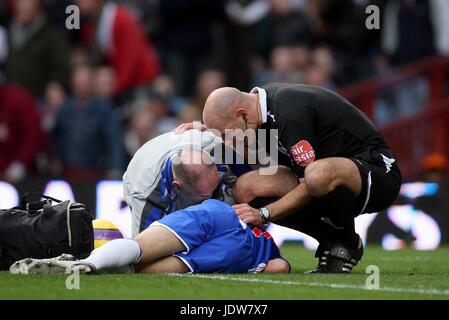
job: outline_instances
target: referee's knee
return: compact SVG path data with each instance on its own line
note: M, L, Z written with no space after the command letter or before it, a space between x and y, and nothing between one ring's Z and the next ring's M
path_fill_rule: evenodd
M232 193L234 200L238 203L247 203L253 200L254 196L251 191L251 175L252 171L238 178L234 185L232 189Z
M330 172L331 168L326 161L318 161L312 163L306 167L304 175L306 187L311 197L321 197L335 189L336 184L333 178L334 175Z

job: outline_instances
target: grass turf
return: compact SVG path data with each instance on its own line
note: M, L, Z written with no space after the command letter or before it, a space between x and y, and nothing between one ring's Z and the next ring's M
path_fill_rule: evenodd
M282 249L283 255L292 263L293 269L291 274L260 274L181 276L162 274L103 275L81 276L79 290L67 290L65 284L66 276L23 276L11 275L6 272L0 272L0 299L208 299L449 299L449 247L444 247L434 251L417 251L409 249L397 251L384 251L377 247L367 247L363 260L350 275L307 275L302 272L314 268L316 261L313 256L314 252L305 249L298 244L285 244ZM365 271L368 265L377 265L380 270L380 290L369 290L364 287L367 275Z

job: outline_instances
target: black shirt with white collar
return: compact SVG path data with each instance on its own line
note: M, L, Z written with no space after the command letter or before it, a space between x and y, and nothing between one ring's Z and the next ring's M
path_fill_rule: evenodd
M391 154L383 136L366 115L345 99L337 94L323 88L305 85L272 83L259 88L254 88L252 92L258 92L263 124L261 129L278 129L278 155L279 163L288 166L294 170L298 177L302 177L306 166L316 160L331 157L360 158L370 161L372 150L381 151L387 155ZM267 130L268 136L271 131Z

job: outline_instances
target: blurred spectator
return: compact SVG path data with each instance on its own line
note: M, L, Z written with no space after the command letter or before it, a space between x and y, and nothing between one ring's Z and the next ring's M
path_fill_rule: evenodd
M306 69L305 79L304 83L310 85L319 86L324 87L330 90L335 90L335 85L333 84L329 74L327 71L318 65L311 65Z
M449 1L443 0L389 0L386 5L383 22L382 33L382 47L384 51L391 59L391 63L396 66L430 55L437 53L445 55L449 55L449 21L447 18L449 15Z
M271 52L271 64L269 69L261 73L256 79L256 85L262 85L269 82L303 83L311 85L321 86L331 90L337 90L333 78L335 71L335 63L333 55L330 49L324 46L317 47L313 50L304 45L298 44L293 46L283 46L275 47Z
M291 47L291 64L293 69L299 71L305 71L308 66L311 60L312 53L309 47L305 45L301 44L296 44Z
M330 90L336 90L336 86L333 80L335 69L335 62L332 53L329 48L325 47L319 47L313 50L311 63L306 71L305 79L305 83L311 85L321 86L326 88Z
M158 4L160 0L117 0L115 1L124 5L132 11L135 16L136 16L143 26L144 33L151 38L154 33L156 33L160 26L158 11Z
M122 94L127 92L140 86L147 85L153 81L160 71L159 61L157 55L150 42L146 37L142 28L141 24L131 12L125 7L112 2L106 2L103 0L77 0L76 2L83 16L87 17L87 22L81 27L82 31L83 43L91 49L92 59L93 63L98 65L106 63L111 65L117 74L116 94Z
M79 46L78 47L74 47L71 52L70 58L70 62L69 62L72 69L78 66L90 65L90 59L88 51L86 48Z
M257 59L265 48L266 42L265 40L266 36L265 29L260 27L268 14L270 10L270 5L268 0L231 0L226 3L225 9L227 16L222 26L222 41L216 41L219 45L217 51L219 54L219 64L223 66L228 85L249 91L251 87L251 65L253 59ZM262 45L262 49L258 48Z
M147 107L150 113L155 117L156 123L154 130L154 136L156 136L168 132L172 130L179 125L179 123L172 113L169 107L167 100L160 94L154 91L150 91L145 97Z
M279 46L274 48L271 52L270 65L270 69L266 70L264 73L259 76L258 83L257 85L261 85L265 83L272 82L300 83L304 82L304 70L297 70L293 69L295 62L293 56L294 52L292 47L286 46Z
M149 111L156 117L157 123L156 128L155 135L159 135L166 132L170 131L175 128L179 124L175 117L172 114L167 103L166 99L158 93L153 92L149 94L147 98L148 106Z
M182 109L179 115L180 122L202 121L202 114L205 102L210 93L215 90L221 87L225 86L225 82L224 75L221 71L214 69L209 69L201 72L195 85L195 92L191 99L188 100L186 104Z
M422 174L422 178L427 182L435 182L441 184L448 184L448 174L449 162L446 156L440 153L433 153L428 155L423 159L421 164Z
M176 95L181 96L190 96L194 90L192 79L196 79L200 71L214 64L213 53L214 44L213 41L213 28L218 20L219 21L225 17L225 0L165 0L159 2L160 26L160 31L157 38L157 43L161 51L161 55L165 69L173 78L175 86Z
M402 117L411 115L422 110L428 104L429 88L428 80L422 76L416 76L404 80L392 86L387 87L380 91L374 106L374 122L379 125L384 125L389 123ZM377 74L389 77L394 77L394 69L390 58L386 55L380 54L373 59Z
M172 79L169 75L165 74L161 75L157 78L155 80L152 85L153 90L159 94L167 100L167 101L175 97L175 91L174 84Z
M56 119L60 108L66 100L66 94L64 88L58 83L50 83L47 87L43 100L42 105L42 118L41 123L42 129L46 132L50 133L54 128L56 124Z
M303 6L295 5L298 1L286 0L268 0L271 6L271 10L267 18L268 20L268 39L270 47L279 46L290 46L298 43L309 44L313 41L314 33L308 18L303 11Z
M389 0L385 7L381 38L382 49L386 56L378 57L376 63L379 69L384 73L392 72L391 67L399 66L436 53L445 55L449 54L449 23L447 19L449 12L449 2L442 0ZM413 114L423 109L428 104L429 84L425 77L414 77L401 82L392 88L388 88L381 93L374 110L375 114L375 119L378 124L385 124L398 118Z
M134 102L132 107L130 119L128 129L125 135L125 147L129 157L131 158L138 149L149 140L155 136L155 131L156 117L151 111L147 104L147 102L144 98L140 98Z
M119 178L123 168L123 154L122 131L116 114L110 102L94 96L93 71L89 66L79 66L74 69L71 80L72 96L67 99L59 110L55 128L52 135L53 139L53 145L56 156L63 166L63 173L65 177L73 179L86 179Z
M156 93L152 93L146 96L140 96L131 105L129 126L125 136L125 146L129 156L132 157L137 150L145 143L156 136L173 130L179 123L170 113L166 100L160 95Z
M35 100L32 96L17 86L0 83L0 179L16 182L25 178L26 174L34 168L35 162L35 158L39 151L43 150L45 140L39 124L40 122L40 117Z
M435 53L449 55L449 1L445 0L128 0L0 0L0 78L28 89L41 104L41 129L52 135L56 154L64 165L64 172L73 177L118 177L123 149L121 127L127 128L125 140L129 155L154 136L169 131L181 121L201 120L205 98L215 87L234 86L246 91L269 82L301 83L322 86L332 90L376 73L395 77L396 66ZM430 85L426 77L414 77L378 91L373 111L375 123L381 125L415 113L428 104ZM65 30L66 15L65 9L68 4L77 4L81 11L81 30ZM381 9L382 30L369 30L365 27L366 7L372 3ZM69 69L74 69L71 94L67 97ZM56 160L52 166L55 172L63 173L62 164ZM66 37L72 46L69 52ZM38 172L42 166L36 161Z
M167 74L163 74L156 78L151 87L152 90L166 101L169 111L174 114L178 114L185 104L185 98L177 96L175 94L174 82L171 76Z
M94 75L94 79L95 93L100 97L106 100L114 101L114 96L116 89L116 74L113 68L108 66L100 66L95 69Z
M336 71L335 79L338 85L342 86L362 79L372 74L371 52L378 44L373 38L377 33L372 30L368 30L365 26L365 21L367 16L365 12L367 6L374 1L364 0L319 0L311 2L311 5L316 7L311 11L319 16L314 17L314 22L318 21L316 26L320 41L331 47L334 52L338 67Z
M414 114L426 107L428 101L429 89L429 83L425 77L416 77L412 78L406 79L399 83L385 89L380 92L374 108L374 119L376 124L383 125L400 118Z
M367 0L319 0L317 1L311 1L313 5L317 6L316 12L320 21L319 34L320 40L328 44L337 50L342 51L347 51L349 56L363 54L366 49L369 32L365 25L366 15L365 10L371 1Z
M66 85L68 76L68 47L64 35L48 22L45 13L42 8L40 0L17 0L13 2L14 10L13 19L9 28L9 51L6 63L6 77L8 81L22 86L34 94L39 97L44 94L46 85L51 82L58 82Z
M324 46L320 46L316 48L315 48L312 53L312 63L320 67L327 73L331 76L335 73L336 69L336 62L335 62L333 53L330 49L329 47Z
M46 12L47 17L50 22L62 32L64 32L66 36L70 41L74 41L78 40L79 36L79 30L75 29L66 29L66 20L68 16L66 12L66 8L71 5L73 5L73 0L41 0L41 1Z

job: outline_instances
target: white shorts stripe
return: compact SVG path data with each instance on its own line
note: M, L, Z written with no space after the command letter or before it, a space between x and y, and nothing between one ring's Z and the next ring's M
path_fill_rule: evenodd
M367 196L363 207L359 215L363 214L368 204L370 198L371 186L372 185L371 170L368 174L367 183Z
M176 254L172 255L180 259L190 270L191 271L187 274L191 274L195 272L194 271L191 265L182 257Z
M160 226L165 228L175 235L178 239L182 242L186 249L187 250L182 253L187 254L190 250L190 249L186 242L173 230L169 227L157 221L155 221L149 226Z

